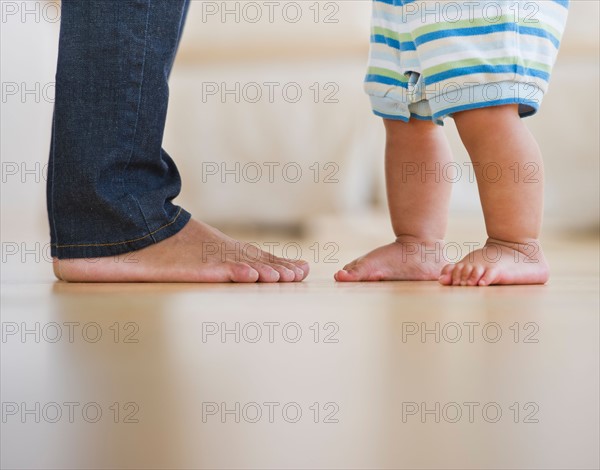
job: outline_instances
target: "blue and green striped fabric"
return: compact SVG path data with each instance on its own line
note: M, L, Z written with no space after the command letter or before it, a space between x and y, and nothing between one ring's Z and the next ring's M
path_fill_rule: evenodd
M408 121L410 117L431 120L441 124L444 117L460 111L481 107L513 103L518 104L522 117L534 114L538 109L548 85L566 23L568 11L568 0L475 0L471 1L429 0L374 0L369 67L364 87L371 98L375 113L386 118Z

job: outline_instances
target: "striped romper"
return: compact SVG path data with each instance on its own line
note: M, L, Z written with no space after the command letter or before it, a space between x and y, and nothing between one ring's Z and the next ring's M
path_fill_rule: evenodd
M556 59L568 12L568 0L475 0L471 1L427 0L374 0L369 68L364 88L370 97L375 114L388 119L407 121L411 118L430 120L442 126L444 117L463 110L507 104L518 104L521 117L535 114L548 87L551 71Z

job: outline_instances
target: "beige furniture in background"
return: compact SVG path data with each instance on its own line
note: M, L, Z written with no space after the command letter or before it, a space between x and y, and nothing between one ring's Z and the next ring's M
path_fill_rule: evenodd
M320 22L314 22L315 2L301 2L302 19L294 24L275 12L272 24L266 17L267 10L261 1L263 17L259 22L251 22L257 11L249 8L244 16L244 6L254 2L227 2L231 12L222 17L222 2L192 2L186 33L172 78L172 96L165 148L175 155L184 175L183 202L194 212L215 223L303 223L319 215L363 212L384 203L382 156L384 136L380 120L371 114L368 99L361 90L368 50L370 1L319 2ZM571 229L598 225L598 102L598 1L574 0L572 4L570 22L550 89L539 115L526 121L543 146L547 168L547 217L549 225ZM465 178L455 185L452 208L456 214L480 214L476 187ZM299 84L304 96L298 103L290 103L275 92L273 103L266 99L267 87L262 86L263 99L255 103L257 84L262 85L267 82L279 83L279 90L290 82ZM295 184L276 171L273 184L266 184L268 164L301 166L304 176ZM335 83L337 103L314 102L311 88L316 82L322 87L328 83ZM447 128L458 163L469 161L449 119ZM324 183L324 166L331 162L338 170L335 183ZM333 13L337 23L324 23L324 12ZM256 183L256 165L264 170L263 178ZM320 166L321 176L315 181L314 163ZM294 2L279 2L280 9ZM223 176L223 165L232 172ZM232 93L221 96L225 88Z

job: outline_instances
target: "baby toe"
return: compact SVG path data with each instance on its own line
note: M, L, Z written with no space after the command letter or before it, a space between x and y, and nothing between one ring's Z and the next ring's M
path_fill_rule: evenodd
M473 265L466 265L462 271L460 280L460 284L461 286L465 286L467 285L467 281L469 278L473 270Z
M463 264L459 263L458 263L452 273L452 286L456 286L460 285L461 280L462 272L465 266Z
M485 270L485 271L478 283L479 286L487 286L491 285L495 283L497 279L498 271L496 268L492 267Z
M447 264L449 265L444 266L442 270L439 278L439 282L443 285L450 285L451 283L452 275L452 271L455 265L451 264Z
M482 276L484 272L484 270L483 266L477 265L475 266L474 266L469 277L467 281L467 285L472 286L473 286L477 285Z

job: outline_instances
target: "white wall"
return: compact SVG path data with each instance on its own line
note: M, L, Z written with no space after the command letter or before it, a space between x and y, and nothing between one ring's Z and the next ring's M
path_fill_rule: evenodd
M179 61L173 76L173 91L166 147L179 156L187 177L184 184L183 199L188 207L214 222L277 221L306 221L316 214L349 213L370 207L374 198L384 205L382 154L383 134L379 119L371 116L369 104L361 89L368 48L370 1L345 1L337 3L336 24L315 23L308 3L304 4L302 21L290 24L280 17L273 23L266 21L250 22L241 7L237 23L234 12L224 18L217 14L208 14L210 3L197 2L193 5ZM547 166L547 219L550 226L574 229L598 225L598 122L599 96L598 1L577 0L572 3L570 21L550 89L539 115L526 121L540 142ZM278 184L257 184L246 181L235 182L233 175L206 175L206 164L225 163L230 169L253 162L260 164L272 161L297 163L306 171L311 162L335 162L339 165L338 184L313 183L311 171L297 184L287 184L279 174ZM307 98L296 104L287 103L279 95L274 103L249 103L242 92L225 96L202 96L202 89L214 81L220 89L270 81L281 83L299 82ZM458 214L480 214L476 187L464 178L454 188L452 211ZM311 103L308 87L315 81L321 83L332 81L339 85L338 104ZM457 161L466 164L468 158L458 138L452 120L447 121L447 130Z
M56 3L31 1L23 2L0 1L0 79L2 90L0 102L1 219L2 252L4 253L7 245L32 240L48 242L49 234L45 211L45 181L51 129L60 9Z

